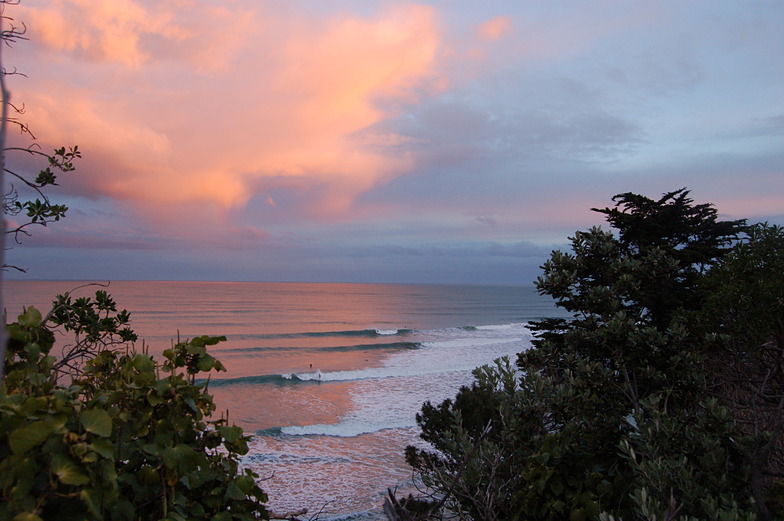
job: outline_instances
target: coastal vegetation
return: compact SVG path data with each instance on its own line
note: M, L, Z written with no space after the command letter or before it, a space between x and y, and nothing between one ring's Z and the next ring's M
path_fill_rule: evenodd
M429 449L409 447L405 456L428 492L429 507L417 515L485 520L517 519L524 520L772 520L783 516L782 413L784 406L784 229L764 224L749 226L743 221L720 221L712 204L694 204L684 188L654 200L631 192L614 196L615 206L599 209L614 231L592 228L571 237L571 252L553 251L535 285L573 315L571 319L545 319L532 324L536 338L531 349L521 353L515 362L505 359L475 370L475 382L441 404L426 403L416 418ZM400 510L401 517L418 517Z

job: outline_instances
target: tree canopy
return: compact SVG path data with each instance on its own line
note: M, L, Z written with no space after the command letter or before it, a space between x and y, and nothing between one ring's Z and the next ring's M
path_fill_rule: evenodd
M720 221L712 204L695 204L683 188L654 199L628 192L614 196L615 206L595 210L605 215L612 230L597 228L574 233L569 252L553 251L535 285L573 315L571 319L547 319L531 324L536 336L531 349L520 353L515 367L507 360L477 370L475 383L439 405L425 404L417 419L430 449L408 447L406 457L438 500L434 505L475 519L568 520L593 519L770 519L783 504L774 497L778 486L782 400L779 371L782 353L781 334L783 244L780 229L760 225L749 228L743 220ZM729 373L733 363L756 375L751 386ZM753 335L744 334L748 326L756 327ZM775 369L764 370L775 359Z

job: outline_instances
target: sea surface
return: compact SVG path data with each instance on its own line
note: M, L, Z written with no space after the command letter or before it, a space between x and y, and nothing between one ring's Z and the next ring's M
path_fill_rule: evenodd
M471 384L471 370L504 355L512 356L530 346L531 334L526 324L531 320L564 314L553 303L528 286L490 286L205 282L112 282L107 288L71 281L4 281L5 309L11 321L28 304L48 311L54 296L71 290L78 297L106 288L121 308L131 312L132 327L154 356L177 340L202 335L225 335L229 339L211 349L229 371L212 374L209 386L220 411L228 411L230 420L253 436L245 463L265 479L261 484L270 497L269 508L281 517L307 509L302 518L371 520L384 518L381 508L387 488L411 491L413 476L403 457L404 446L419 442L415 416L425 401L436 403L453 396L462 385Z

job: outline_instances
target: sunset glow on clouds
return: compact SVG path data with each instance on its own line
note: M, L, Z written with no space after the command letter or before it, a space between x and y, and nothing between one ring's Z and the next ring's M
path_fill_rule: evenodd
M198 14L199 4L164 6L161 17L131 2L56 2L50 7L30 10L31 39L59 58L59 65L93 76L89 85L62 85L56 76L30 99L30 125L55 142L69 139L90 144L92 153L103 156L119 174L108 176L96 169L83 178L80 188L150 208L196 202L226 209L244 206L255 193L280 187L322 186L324 191L314 212L335 213L344 210L356 195L409 168L411 160L362 147L357 135L406 103L416 102L423 92L434 92L438 79L433 71L439 44L432 8L410 5L385 12L374 19L341 16L328 20L293 18L274 12L241 13L236 20L226 12L206 5ZM209 37L210 30L197 20L215 20L220 33ZM159 37L166 52L158 56L148 41ZM245 42L226 45L222 38L244 33ZM57 38L70 25L77 29L67 38ZM189 13L183 21L175 16L184 10ZM397 136L380 136L393 142Z
M85 157L58 190L72 208L69 217L11 252L39 277L83 277L71 270L87 247L97 252L86 271L107 278L228 278L263 280L357 280L530 282L547 251L577 229L601 222L588 208L606 205L614 193L633 190L653 196L688 185L697 201L709 201L733 217L782 220L784 201L782 64L776 57L784 42L775 22L784 16L784 7L762 2L757 10L736 10L731 2L699 2L683 5L636 2L588 7L576 2L409 3L388 1L331 3L171 0L152 3L132 0L24 0L6 14L25 23L29 40L4 53L4 60L27 75L11 79L14 99L27 107L24 117L44 150L77 143ZM45 258L54 254L71 261L49 276Z

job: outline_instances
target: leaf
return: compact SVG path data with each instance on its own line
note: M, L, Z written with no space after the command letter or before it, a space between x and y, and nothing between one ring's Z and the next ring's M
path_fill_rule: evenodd
M89 483L89 479L69 457L63 454L55 454L52 460L51 470L63 484L79 486Z
M30 512L23 512L18 514L14 517L12 521L43 521L42 518L35 514Z
M245 499L245 493L233 482L229 482L226 488L225 497L227 499L236 500L240 500Z
M138 481L141 485L148 486L156 484L160 481L160 477L158 471L149 465L144 465L137 471L136 476Z
M154 363L153 359L149 356L142 354L136 354L133 358L132 364L135 369L140 372L146 372L154 370Z
M47 439L49 435L53 432L54 428L45 421L37 421L26 425L12 432L8 436L9 446L14 454L23 454Z
M215 358L207 354L202 355L199 359L197 367L198 367L199 371L203 372L207 372L211 370L214 366L215 362Z
M92 443L90 447L94 452L107 459L114 459L115 447L113 443L109 440L101 438L98 438Z
M20 326L28 328L31 327L37 327L41 325L43 319L41 313L35 307L29 306L23 314L18 316L18 322Z
M175 469L178 465L182 456L180 452L176 451L173 447L168 447L163 450L162 459L167 468L171 469Z
M111 436L112 430L112 420L108 413L102 409L91 409L83 412L82 415L81 422L86 431L103 437L107 437Z
M238 426L219 426L218 428L219 432L224 439L228 443L233 443L237 441L243 434L243 429Z
M16 479L16 483L10 490L10 498L13 500L23 500L25 496L29 493L34 485L35 478L39 472L39 466L32 457L25 457L21 460L17 457L8 457L3 463L9 462L9 467L13 468L11 479ZM9 479L5 475L4 479Z
M234 483L243 494L249 495L255 484L255 482L251 476L245 475L240 475L235 478Z
M66 424L68 420L68 415L64 414L53 415L49 416L45 419L46 423L50 425L54 430L59 430L63 428Z
M146 444L141 448L145 453L155 457L162 455L162 449L160 445L152 444Z
M100 511L101 495L99 491L92 487L82 489L80 493L80 498L87 507L90 512L97 518L102 517Z

